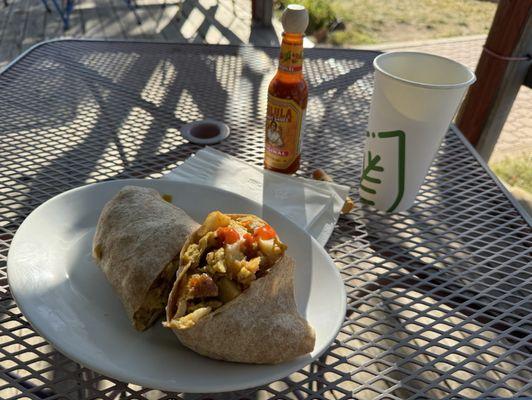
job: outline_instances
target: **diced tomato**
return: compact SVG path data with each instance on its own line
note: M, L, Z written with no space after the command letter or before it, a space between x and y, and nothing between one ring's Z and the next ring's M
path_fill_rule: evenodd
M245 240L245 246L247 249L251 249L253 248L253 244L255 241L254 237L251 234L247 233L243 235L243 236Z
M255 230L254 234L255 238L259 239L266 240L272 239L276 237L276 233L274 229L269 225L265 225L255 229Z
M254 247L255 242L256 244L256 240L251 234L247 233L243 235L244 240L245 238L244 245L244 252L248 258L250 258L254 257L256 253L256 249Z
M221 227L217 229L217 237L225 244L232 244L236 242L240 239L240 236L236 230L232 228L228 227Z

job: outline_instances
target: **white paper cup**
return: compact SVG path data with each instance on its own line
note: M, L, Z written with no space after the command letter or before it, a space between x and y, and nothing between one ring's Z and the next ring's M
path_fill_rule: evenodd
M370 112L360 189L360 196L363 203L388 212L397 212L405 210L413 205L415 198L443 138L466 90L476 79L474 73L462 64L446 58L430 54L413 52L394 52L380 55L374 59L375 75L375 83Z

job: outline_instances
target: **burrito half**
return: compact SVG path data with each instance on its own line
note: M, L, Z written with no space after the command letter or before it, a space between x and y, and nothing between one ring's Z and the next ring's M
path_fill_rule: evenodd
M102 270L120 298L129 318L136 329L142 331L152 325L164 309L179 265L179 253L187 238L199 225L194 221L181 209L164 200L156 190L142 187L126 186L119 191L117 195L106 204L99 218L93 243L92 256Z
M255 363L279 363L310 352L314 347L315 335L311 326L298 314L294 298L293 276L294 272L294 261L284 254L286 248L273 229L264 220L252 215L223 214L216 211L208 215L203 225L187 240L181 251L179 271L167 304L167 320L165 326L171 328L183 344L198 353L216 359L238 362Z

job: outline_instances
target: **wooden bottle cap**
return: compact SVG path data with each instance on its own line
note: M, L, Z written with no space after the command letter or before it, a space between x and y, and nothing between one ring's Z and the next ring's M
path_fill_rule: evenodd
M284 32L291 33L296 33L303 34L308 26L309 20L308 12L304 6L296 4L289 4L283 13L282 18L282 23Z

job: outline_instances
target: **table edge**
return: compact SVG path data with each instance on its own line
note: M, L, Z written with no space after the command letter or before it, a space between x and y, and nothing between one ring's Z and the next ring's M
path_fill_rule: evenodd
M492 179L507 198L510 202L523 218L526 223L532 228L532 217L524 208L515 198L490 168L487 163L480 155L476 150L473 145L469 142L465 136L453 122L450 126L450 128L457 136L477 161Z
M170 45L199 46L226 47L240 48L238 47L265 49L279 49L281 45L275 46L268 46L264 45L258 46L251 44L242 43L240 44L214 44L167 41L140 39L122 39L84 38L79 38L64 37L60 38L55 38L42 41L31 46L16 57L3 67L0 70L0 75L6 71L32 51L44 45L51 44L58 42L97 42L120 43L131 43L154 44ZM378 50L374 50L353 48L321 47L306 48L306 51L312 51L317 50L322 51L361 52L367 53L382 54L383 52Z

